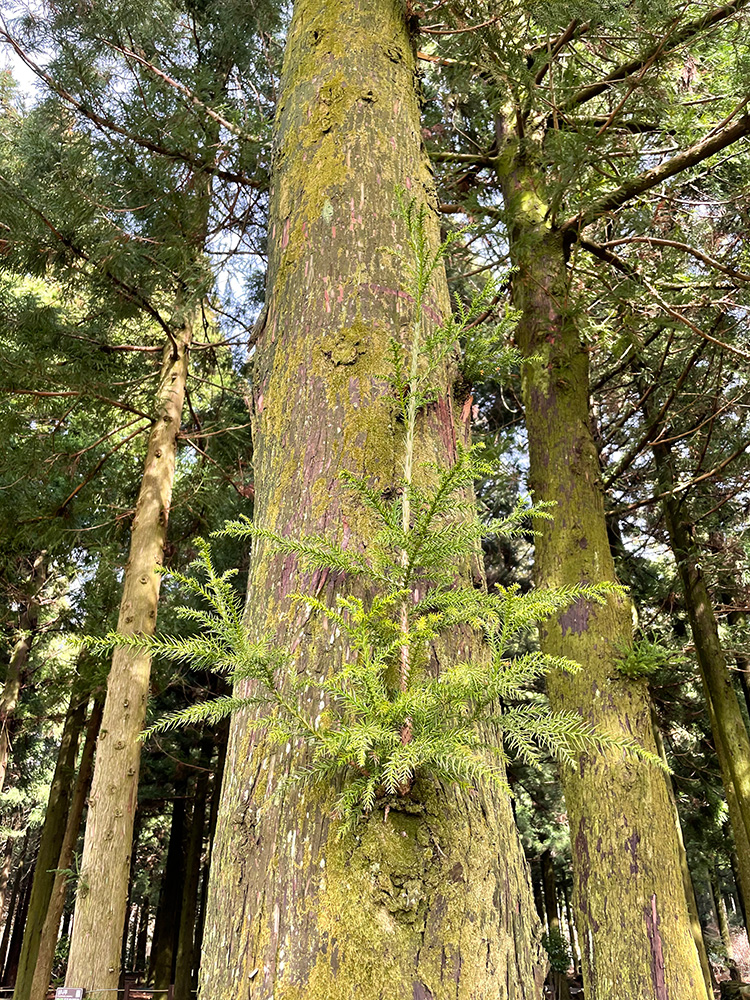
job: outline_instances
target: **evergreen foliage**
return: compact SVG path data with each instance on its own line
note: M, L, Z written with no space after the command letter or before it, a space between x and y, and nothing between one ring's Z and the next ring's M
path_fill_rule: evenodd
M549 510L522 499L507 518L480 520L475 516L473 481L492 472L475 448L460 448L452 467L414 466L417 415L436 399L435 377L486 298L486 289L448 323L426 335L422 310L434 273L455 236L430 248L424 208L402 200L401 215L408 231L408 251L402 258L415 308L409 343L390 339L390 385L396 411L405 428L401 479L389 495L376 491L366 479L345 471L341 479L375 528L364 552L351 551L323 536L289 538L257 528L246 518L227 523L217 535L270 544L275 551L295 557L302 571L335 570L350 584L332 607L307 592L294 595L293 602L320 618L330 637L320 675L312 682L326 708L318 714L308 710L311 677L297 674L292 653L276 645L270 634L254 642L247 634L241 601L232 587L233 571L216 573L208 543L201 542L193 574L177 574L177 581L205 602L206 609L182 608L179 615L199 628L188 638L108 635L103 644L121 643L166 659L228 674L237 690L251 680L251 693L223 697L162 718L149 732L197 721L215 722L236 709L252 708L271 748L286 744L304 744L307 750L289 779L342 784L336 807L346 830L372 811L378 800L409 794L417 774L467 787L484 780L510 791L504 777L507 751L534 765L549 753L573 766L578 754L608 747L651 757L630 738L596 731L574 712L551 713L544 703L527 694L528 685L551 668L578 670L575 662L534 651L513 655L520 640L541 622L577 601L601 602L622 589L612 584L579 585L522 594L517 586L497 587L490 593L467 584L458 568L476 555L479 541L489 536L513 537L528 530L529 519L552 517ZM473 654L433 672L430 650L456 631L465 636Z

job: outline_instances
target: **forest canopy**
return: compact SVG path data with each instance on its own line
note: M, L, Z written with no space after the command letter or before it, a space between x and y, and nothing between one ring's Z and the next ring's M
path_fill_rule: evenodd
M12 1L0 11L0 463L0 989L20 1000L43 1000L54 987L199 1000L435 1000L479 998L681 1000L750 996L750 607L749 71L747 2L545 3L384 0L165 0L108 4Z

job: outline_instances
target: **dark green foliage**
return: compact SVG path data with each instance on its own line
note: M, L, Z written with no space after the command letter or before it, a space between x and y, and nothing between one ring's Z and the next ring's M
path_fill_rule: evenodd
M567 941L559 930L555 930L548 934L546 932L542 938L542 944L546 951L549 958L551 968L557 972L566 973L570 965L570 950Z

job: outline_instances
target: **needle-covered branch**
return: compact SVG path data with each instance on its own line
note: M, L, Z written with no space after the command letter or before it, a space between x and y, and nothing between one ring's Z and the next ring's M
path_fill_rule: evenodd
M564 231L579 232L638 196L654 188L670 178L687 170L750 134L750 114L745 114L735 122L638 176L629 180L613 191L594 202L577 214L563 222L560 228Z
M734 15L747 5L748 0L734 0L710 11L704 15L687 23L681 28L667 32L660 40L640 55L618 66L599 81L583 86L570 98L561 104L560 111L569 111L608 91L612 86L639 72L647 65L651 65L657 60L669 55L686 42L703 34L711 28Z

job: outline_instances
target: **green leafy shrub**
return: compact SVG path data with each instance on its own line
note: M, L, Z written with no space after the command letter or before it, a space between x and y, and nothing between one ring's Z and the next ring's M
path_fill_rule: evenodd
M622 655L618 663L618 671L624 676L630 679L653 678L661 671L680 662L684 662L684 658L678 655L672 650L658 643L653 643L645 639L635 640L632 646L622 651Z
M316 660L316 676L298 672L291 652L279 647L271 635L252 641L245 626L243 602L232 586L233 572L216 574L207 542L201 542L193 573L173 576L206 607L179 611L200 630L188 638L110 636L105 642L121 642L167 659L229 675L236 692L161 719L151 731L198 721L214 722L238 708L251 708L265 734L264 749L290 744L301 750L289 780L318 781L341 786L336 808L346 830L387 799L410 794L416 775L468 787L485 780L509 792L503 770L508 751L535 765L550 754L572 765L578 753L609 747L646 755L629 737L600 734L574 712L551 713L545 701L527 692L531 683L550 669L578 670L575 662L539 652L513 653L537 624L577 601L603 602L621 595L620 587L609 584L571 586L522 594L517 587L497 587L490 593L473 587L458 568L479 555L481 539L493 535L513 536L528 531L534 519L552 517L546 505L532 506L527 496L505 520L478 519L473 494L474 480L494 473L475 448L460 448L453 466L422 465L415 476L415 438L418 414L438 397L440 378L467 325L480 309L475 301L440 329L424 333L422 306L433 277L452 240L431 251L426 233L424 208L402 203L409 248L402 258L415 308L408 342L390 341L390 389L404 432L402 476L395 488L383 493L366 479L344 471L339 477L355 503L367 512L374 529L364 551L345 549L334 540L317 534L288 539L243 519L226 524L219 536L264 542L277 552L294 556L301 571L330 569L342 573L349 592L338 594L332 607L307 593L292 598L328 627L331 642ZM468 639L474 655L432 670L431 650L449 645L457 631ZM310 687L317 688L325 711L308 710Z
M570 966L571 958L568 943L558 928L548 934L546 932L542 937L542 944L549 958L551 968L557 972L566 973Z

